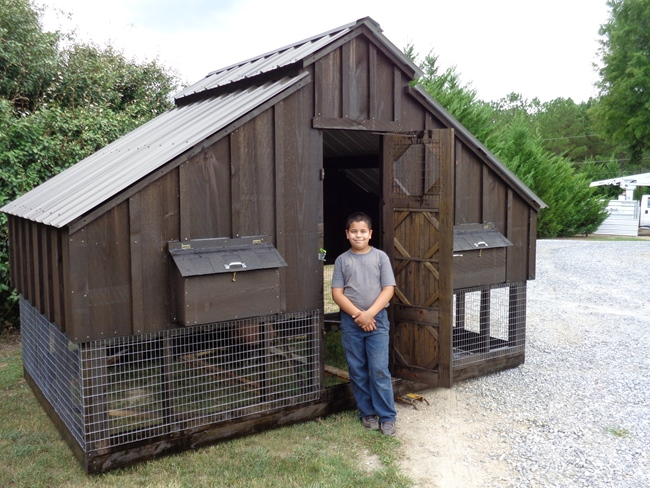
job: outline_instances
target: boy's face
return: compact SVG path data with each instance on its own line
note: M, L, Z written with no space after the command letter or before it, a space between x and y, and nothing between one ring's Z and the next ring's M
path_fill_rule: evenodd
M351 222L349 227L346 231L346 236L350 243L353 253L364 253L370 250L369 242L372 236L372 230L369 228L367 223L362 221Z

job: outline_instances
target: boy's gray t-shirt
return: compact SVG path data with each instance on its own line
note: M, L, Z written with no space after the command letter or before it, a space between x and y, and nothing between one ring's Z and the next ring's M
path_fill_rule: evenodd
M343 288L345 296L356 306L363 310L370 308L380 294L383 287L396 285L395 279L389 258L386 253L373 247L367 254L356 254L349 250L337 257L335 262L331 288Z

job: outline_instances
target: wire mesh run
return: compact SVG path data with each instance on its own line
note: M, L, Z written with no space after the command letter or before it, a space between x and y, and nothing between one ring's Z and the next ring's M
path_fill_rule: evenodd
M319 311L282 314L134 336L96 341L74 345L25 300L21 299L21 326L25 368L86 453L172 433L243 417L318 399L321 388Z
M526 282L478 287L454 291L453 344L453 368L488 360L523 353L525 348L526 290Z
M392 165L391 191L393 195L405 196L418 201L433 199L439 199L442 187L441 182L440 156L441 148L440 141L428 139L419 139L404 137L401 141L394 143L391 153Z

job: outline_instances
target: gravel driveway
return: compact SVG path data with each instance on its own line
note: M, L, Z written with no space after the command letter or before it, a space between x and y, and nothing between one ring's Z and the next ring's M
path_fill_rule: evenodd
M650 487L650 241L601 241L588 239L538 241L537 279L528 283L526 363L518 368L476 379L459 382L451 389L434 389L423 393L431 405L416 410L399 405L398 432L404 455L401 467L422 487L608 487Z

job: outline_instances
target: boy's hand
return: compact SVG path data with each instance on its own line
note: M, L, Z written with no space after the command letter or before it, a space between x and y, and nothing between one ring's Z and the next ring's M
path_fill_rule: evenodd
M369 332L375 330L376 330L376 325L374 317L366 311L360 311L359 313L352 316L354 322L362 328L365 332Z

